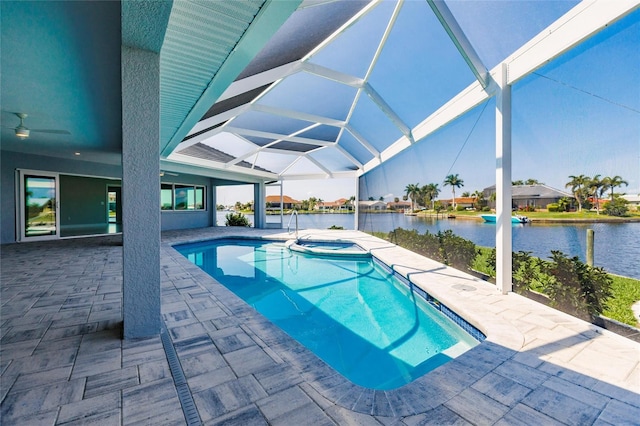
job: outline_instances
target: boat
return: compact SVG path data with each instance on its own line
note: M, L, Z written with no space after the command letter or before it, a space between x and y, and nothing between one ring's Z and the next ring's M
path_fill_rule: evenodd
M518 215L514 215L516 216L511 216L511 219L512 223L521 224L528 223L530 219L526 216ZM490 223L496 223L497 221L497 216L494 214L484 214L480 215L485 222Z

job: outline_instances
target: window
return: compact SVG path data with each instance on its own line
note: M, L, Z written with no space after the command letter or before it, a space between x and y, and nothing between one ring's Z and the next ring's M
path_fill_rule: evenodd
M161 184L161 210L173 210L173 186L170 184Z
M201 210L205 210L205 187L199 186L180 184L173 184L163 183L161 186L161 210L179 210L177 211Z

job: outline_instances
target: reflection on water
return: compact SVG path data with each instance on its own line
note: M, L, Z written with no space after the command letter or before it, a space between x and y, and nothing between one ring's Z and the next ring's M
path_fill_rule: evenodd
M577 256L585 262L586 244L586 229L593 229L595 233L595 265L603 267L609 272L640 279L640 223L588 223L584 224L539 224L513 225L513 251L530 251L535 256L549 259L551 250L559 250L570 256ZM461 220L435 219L392 213L362 214L360 218L360 230L367 232L375 231L388 232L396 228L415 229L422 234L426 231L433 233L450 229L456 234L472 241L477 245L491 247L495 247L495 225L473 220ZM349 214L318 214L308 215L300 214L299 219L299 227L325 229L335 225L354 230L354 216ZM220 224L224 224L224 213L221 220L219 213L218 220ZM249 215L250 220L253 221L253 216Z

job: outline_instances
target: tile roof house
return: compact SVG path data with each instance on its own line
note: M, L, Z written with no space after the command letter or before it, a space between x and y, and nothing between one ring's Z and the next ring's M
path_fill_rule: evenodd
M283 195L282 200L283 208L286 209L301 208L302 202L294 199L287 195ZM279 209L280 207L281 197L278 195L270 195L265 197L265 201L268 205L267 209Z
M349 200L345 198L341 198L334 201L324 201L317 204L315 208L318 210L351 210L355 207L349 202Z
M362 211L381 211L386 209L386 203L382 201L372 201L362 200L358 202L359 204L359 209Z
M474 197L456 197L455 200L455 205L467 208L468 207L473 207L476 200ZM441 199L443 200L439 200L443 205L447 206L451 204L452 204L452 199Z
M398 210L411 209L413 204L409 201L399 201L397 202L388 202L387 205L387 209L394 210Z

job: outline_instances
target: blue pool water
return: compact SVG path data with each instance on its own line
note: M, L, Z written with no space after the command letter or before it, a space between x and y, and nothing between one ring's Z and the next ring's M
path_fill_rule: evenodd
M373 389L393 389L410 382L478 344L477 341L370 259L352 258L323 258L290 251L281 243L256 240L226 239L207 242L175 246L178 251L240 297L291 336L307 347L335 369L356 384Z

